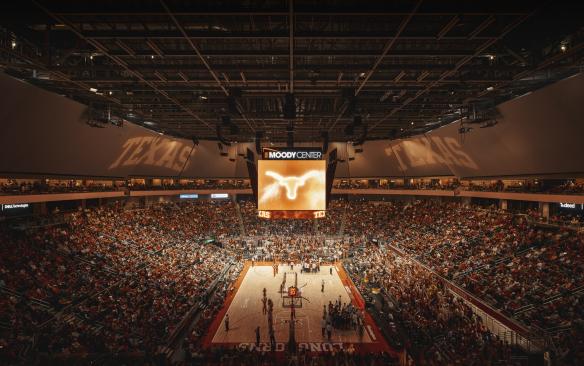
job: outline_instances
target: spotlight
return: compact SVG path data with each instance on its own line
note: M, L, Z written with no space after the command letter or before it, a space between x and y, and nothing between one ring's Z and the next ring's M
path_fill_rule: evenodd
M15 49L17 45L17 42L14 40L12 40L11 45L12 49Z
M560 47L560 49L562 52L566 52L567 50L567 46L566 44L562 44Z

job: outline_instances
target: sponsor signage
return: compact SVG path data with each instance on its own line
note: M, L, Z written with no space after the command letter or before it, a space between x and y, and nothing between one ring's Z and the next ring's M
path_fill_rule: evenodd
M322 210L323 211L286 211L274 210L270 211L262 210L258 210L258 217L266 219L318 219L326 217L326 211Z
M229 196L229 194L227 193L213 193L215 194L211 194L211 198L213 199L222 198L228 198Z
M560 208L573 209L577 209L584 210L584 204L568 203L560 203Z
M262 154L262 158L266 160L319 160L323 159L323 155L321 150L317 148L309 148L287 149L280 149L264 148Z
M22 203L18 204L3 204L2 206L2 210L7 210L22 209L26 209L30 207L30 204L28 203Z
M180 194L180 199L195 199L199 198L199 195L197 194Z

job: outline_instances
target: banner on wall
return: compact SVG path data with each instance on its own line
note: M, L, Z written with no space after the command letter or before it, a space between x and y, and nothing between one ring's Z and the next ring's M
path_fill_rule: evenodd
M249 173L242 152L255 149L253 143L238 144L230 148L226 156L220 154L217 141L202 141L195 146L191 140L168 137L130 123L120 127L109 125L104 128L93 128L87 125L87 106L0 73L0 90L10 90L0 98L0 174L26 174L123 178L133 176L203 178L247 178ZM584 172L584 159L581 159L584 107L584 74L581 73L523 96L503 103L497 107L501 116L495 126L488 128L476 128L462 136L458 132L459 123L454 123L424 134L400 140L367 141L360 147L360 153L351 145L343 142L329 143L329 151L337 149L338 159L335 177L410 177L455 176L465 178L557 174L567 175Z

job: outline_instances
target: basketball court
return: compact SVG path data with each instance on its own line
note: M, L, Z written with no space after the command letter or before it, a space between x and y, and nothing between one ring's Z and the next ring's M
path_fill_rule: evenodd
M292 269L287 265L280 265L276 275L271 265L260 265L252 266L247 264L238 281L235 294L229 298L216 320L216 324L210 328L207 346L227 346L252 349L270 350L268 316L263 313L263 289L266 288L266 298L273 300L273 323L276 342L276 351L284 351L289 339L291 314L290 301L287 291L288 287L297 286L301 299L297 299L294 307L295 317L295 335L298 348L316 352L352 347L356 350L377 348L391 352L385 341L369 316L365 312L363 332L353 329L333 329L330 340L322 334L321 321L323 314L323 307L340 299L342 304L352 304L360 309L364 308L362 299L339 266L321 266L320 271L315 273L301 272L299 264ZM260 326L260 345L256 344L255 328ZM229 317L229 331L226 330L225 321L227 313ZM285 290L281 293L282 282ZM324 291L321 290L324 280Z

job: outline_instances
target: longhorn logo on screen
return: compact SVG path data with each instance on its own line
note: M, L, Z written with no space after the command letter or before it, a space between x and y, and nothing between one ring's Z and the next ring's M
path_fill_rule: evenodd
M266 171L265 175L273 178L277 181L278 185L286 188L286 194L287 198L291 200L295 200L297 196L297 192L299 187L304 186L307 180L312 178L321 179L322 173L316 170L312 170L299 177L295 176L284 177L279 174L272 171Z

